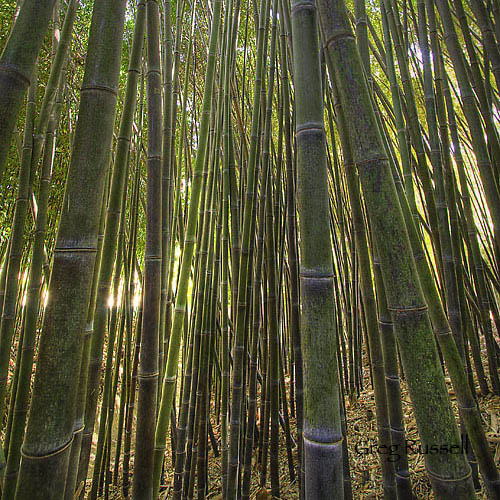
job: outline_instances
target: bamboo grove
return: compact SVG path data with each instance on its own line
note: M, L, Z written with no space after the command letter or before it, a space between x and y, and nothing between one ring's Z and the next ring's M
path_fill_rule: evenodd
M500 403L500 4L497 0L6 0L0 4L0 487L1 500L98 498L249 499L500 499L498 412ZM372 455L369 470L360 455Z

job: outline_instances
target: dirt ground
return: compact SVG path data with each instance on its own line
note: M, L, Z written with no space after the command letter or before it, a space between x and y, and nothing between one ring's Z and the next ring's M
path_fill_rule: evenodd
M369 379L369 369L363 368L364 388L356 399L346 399L349 457L353 490L353 499L372 500L383 498L381 473L378 453L364 451L368 443L376 446L377 440L374 395ZM478 396L484 426L496 462L500 467L500 397L489 395L485 397ZM425 500L434 498L425 470L423 455L418 453L409 454L410 475L415 498ZM284 500L294 500L299 498L297 483L290 484L285 439L281 432L280 455L280 498ZM221 500L221 458L215 458L212 449L210 449L208 470L209 478L209 488L208 499ZM418 440L418 434L406 385L403 380L401 388L407 440ZM268 490L259 488L258 481L258 465L255 460L252 487L252 498L259 500L272 500ZM169 462L163 483L161 499L171 498L173 475ZM110 498L122 500L121 487L110 489ZM454 393L448 376L446 380L455 411L457 411ZM212 422L215 434L218 438L219 428L216 421ZM487 499L482 489L478 494L478 499ZM295 421L291 419L292 431L294 435ZM296 448L294 448L294 458L296 461Z

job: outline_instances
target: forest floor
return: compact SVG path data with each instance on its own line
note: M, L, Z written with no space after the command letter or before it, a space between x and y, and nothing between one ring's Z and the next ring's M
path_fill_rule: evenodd
M382 486L382 480L379 457L376 453L365 453L366 441L376 446L377 438L376 420L374 416L375 408L374 394L369 381L365 376L365 388L355 402L346 401L347 419L349 438L349 457L353 486L353 498L358 499L383 499ZM425 470L424 455L418 451L419 436L406 384L403 380L401 384L401 392L405 424L406 438L410 444L408 456L413 493L418 500L434 499L429 480ZM491 394L485 397L478 395L478 400L481 411L483 423L497 466L500 466L500 398ZM454 392L449 377L445 377L455 413L458 419L458 412ZM477 495L478 499L487 499L482 489ZM413 447L412 439L417 443ZM412 454L411 449L415 450Z
M365 450L371 445L375 448L377 444L377 437L374 394L371 386L369 368L363 368L363 389L356 398L346 399L349 457L353 491L353 499L358 500L374 500L383 498L381 472L379 458L376 450ZM406 384L402 381L401 390L407 440L416 440L415 453L409 452L410 475L414 494L417 500L435 499L424 466L424 455L416 451L419 441L417 429ZM500 398L492 395L478 397L484 426L496 462L500 468ZM280 431L280 498L284 500L294 500L299 498L297 483L290 484L288 466L286 445L284 435ZM208 499L221 500L221 457L215 457L210 447L208 470ZM259 487L259 466L254 456L253 465L251 498L258 500L272 500L269 491ZM163 483L161 499L171 498L173 479L170 460L169 459ZM110 498L114 500L122 499L121 487L110 489ZM454 393L449 377L445 377L456 415L457 411ZM220 429L216 421L212 421L215 434L218 438ZM477 495L477 499L487 499L482 489ZM295 436L295 420L290 418L293 436ZM363 367L368 367L368 362L364 359ZM293 452L296 461L296 447ZM485 370L487 365L485 358Z

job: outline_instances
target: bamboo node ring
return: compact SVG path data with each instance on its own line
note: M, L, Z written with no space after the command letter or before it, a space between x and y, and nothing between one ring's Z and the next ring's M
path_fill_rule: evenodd
M324 46L327 47L332 43L340 39L354 39L354 36L351 30L345 29L341 29L343 30L334 30L332 35L324 42Z
M139 379L143 380L152 379L158 376L159 375L159 371L155 371L155 372L144 374L139 374Z
M380 325L392 326L393 325L392 321L380 320L378 321Z
M451 329L448 327L443 327L445 328L437 329L434 332L436 336L441 336L450 335L451 333Z
M463 406L459 404L458 405L459 409L463 411L476 411L477 409L477 407L475 405L471 406Z
M113 88L108 86L102 85L85 85L81 87L81 92L89 91L94 90L99 90L104 91L110 93L114 96L117 97L117 93L116 89Z
M96 248L92 247L61 247L57 248L58 247L54 248L54 252L60 253L69 252L94 253L96 252Z
M464 476L456 478L448 478L440 476L432 472L426 467L427 472L430 477L436 480L444 482L457 482L466 480L471 477L472 473L470 466L468 471Z
M395 471L395 476L396 476L403 479L408 479L409 475L409 472L407 471Z
M43 455L41 456L31 455L27 454L21 447L21 456L28 459L33 460L45 459L50 458L62 453L71 446L74 439L74 433L67 443L57 450L48 454Z
M320 273L312 271L303 271L299 273L301 278L327 279L332 278L333 278L334 274L330 272L322 273Z
M366 165L374 162L383 161L388 161L388 157L385 155L378 155L380 156L375 156L371 158L367 158L362 160L356 161L356 165L359 167L360 166Z
M0 65L0 72L2 72L10 74L17 78L22 79L28 86L31 84L31 80L29 76L24 73L16 68L8 64L4 63Z
M297 135L303 132L310 131L315 131L324 132L324 127L323 123L314 121L310 121L296 126L296 135Z
M315 6L314 3L301 0L293 5L291 11L294 13L301 10L315 10Z
M338 445L342 443L344 439L343 435L337 441L329 442L322 442L311 439L303 435L303 439L308 442L316 445L325 446L333 446Z
M388 310L394 313L401 314L412 312L422 312L427 310L428 308L426 304L419 306L415 306L407 308L403 307L396 307L388 306Z

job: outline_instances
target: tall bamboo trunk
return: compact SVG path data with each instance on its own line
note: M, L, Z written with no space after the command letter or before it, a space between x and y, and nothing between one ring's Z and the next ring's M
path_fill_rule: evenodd
M216 63L215 58L218 41L221 11L221 0L216 0L214 5L203 100L202 106L203 110L199 133L199 141L193 175L187 218L186 236L184 240L184 246L177 287L177 292L166 363L164 379L162 384L161 399L155 433L154 470L154 489L155 495L159 490L163 459L170 416L174 402L174 392L180 346L186 311L188 287L194 250L197 225L199 216L198 212L200 204L202 173L205 164L207 152L209 123Z
M57 240L49 289L50 297L45 314L30 412L22 452L22 458L16 494L17 499L31 498L58 499L63 497L66 479L67 463L72 442L77 388L88 305L97 244L97 233L113 127L126 1L96 0L94 7L78 122Z
M389 164L376 121L367 87L363 77L362 68L347 15L345 4L340 0L321 0L319 4L320 16L328 54L335 68L340 100L350 127L354 156L366 201L368 213L381 263L381 268L399 347L420 434L423 444L429 446L435 444L460 447L460 438L451 407L424 298L421 289L406 229ZM426 463L432 486L437 498L475 498L470 469L463 454L444 456L426 455ZM434 417L437 410L441 416L438 422Z
M305 496L306 500L319 499L343 499L343 463L341 417L339 393L332 256L329 226L329 210L326 154L316 8L313 1L293 1L292 6L292 29L296 119L297 165L298 172L297 189L300 238L300 292L302 305L301 326L304 368L304 428Z
M26 0L22 4L6 45L0 58L0 107L1 111L0 116L0 182L4 170L17 117L20 110L25 93L30 84L37 57L50 21L56 0Z
M161 281L161 211L162 201L161 178L161 134L162 118L161 81L159 42L159 6L157 0L147 0L146 6L147 24L147 65L146 84L148 108L148 142L146 235L143 320L138 382L138 402L136 432L133 489L133 497L137 499L151 499L154 493L153 478L153 466L155 423L157 408L159 335Z
M132 124L137 101L137 90L144 37L145 21L145 4L144 0L138 0L134 34L127 78L127 86L117 143L116 153L111 180L110 193L108 203L101 261L99 272L96 305L93 315L93 329L90 340L89 357L82 361L82 374L87 379L86 396L83 403L85 408L85 426L82 439L81 450L74 450L79 456L79 475L80 481L86 476L90 457L92 436L94 426L99 390L103 348L108 318L108 300L110 292L111 280L116 254L119 224L123 194L127 178Z

